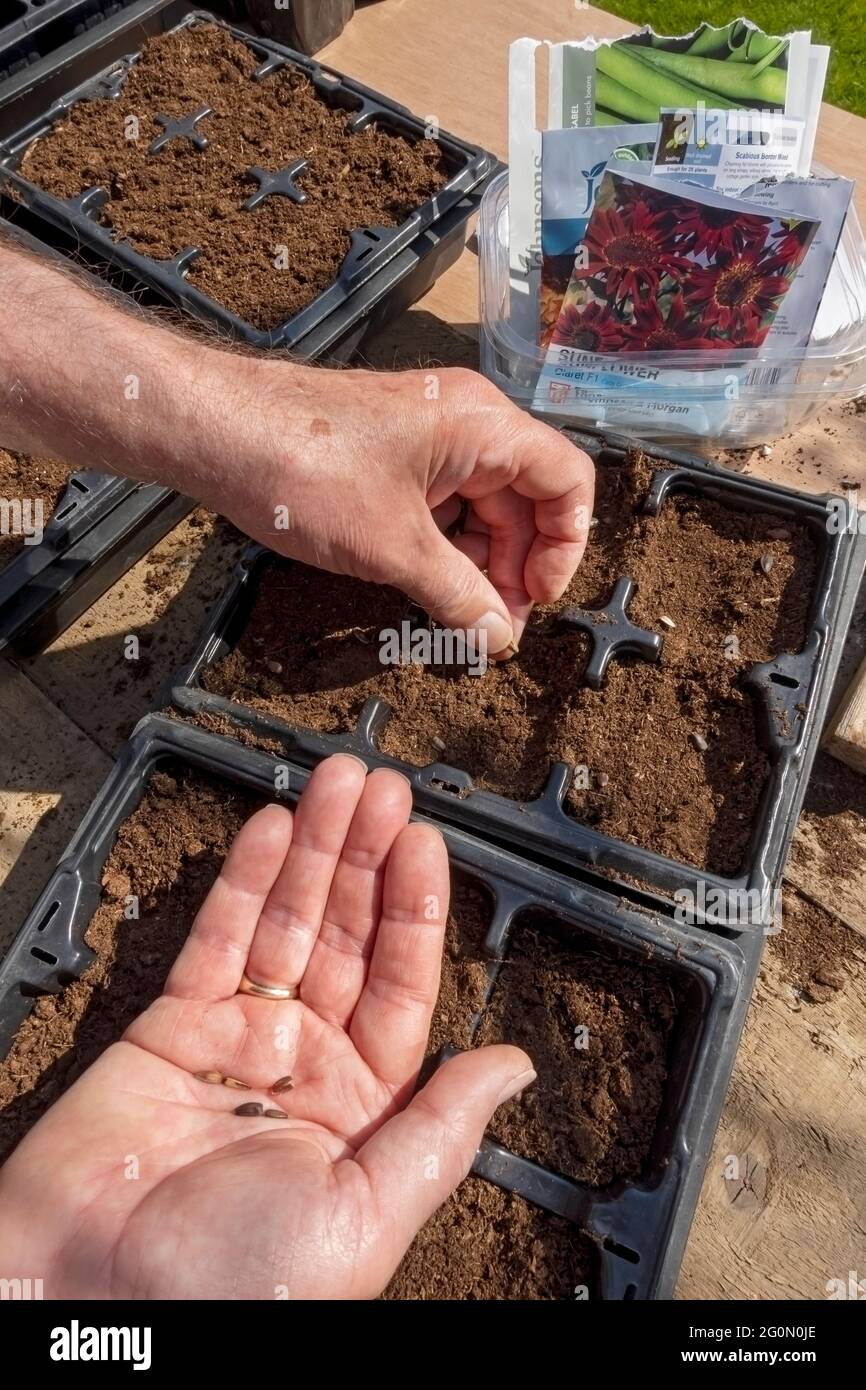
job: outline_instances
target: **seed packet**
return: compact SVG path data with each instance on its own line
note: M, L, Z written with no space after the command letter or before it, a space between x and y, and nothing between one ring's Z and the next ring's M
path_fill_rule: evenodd
M689 35L661 36L650 27L610 41L585 40L553 46L554 81L563 124L585 125L657 120L663 107L747 108L778 111L806 117L803 104L807 82L810 31L799 31L785 36L769 35L743 18L719 28L703 23Z
M752 184L770 177L780 179L797 173L805 128L804 120L772 112L700 108L696 111L672 108L663 110L659 125L659 137L652 158L653 174L667 179L681 179L736 197Z
M580 39L563 45L524 37L512 43L509 52L509 321L511 330L529 344L537 341L542 260L541 229L542 137L536 114L537 66L542 55L547 66L547 129L656 122L663 106L777 109L805 121L798 174L809 173L829 50L811 43L810 30L777 37L766 34L747 20L737 19L719 29L705 23L688 35L673 37L658 35L649 27L617 40ZM719 66L697 70L695 61L707 61ZM622 96L627 70L632 97ZM610 105L601 100L596 78L603 73L601 88Z
M780 348L790 355L813 339L821 341L832 337L834 310L842 323L850 323L850 307L837 279L832 273L843 228L853 198L854 182L843 177L834 175L814 175L809 178L790 177L781 181L765 180L746 190L744 197L755 207L765 211L777 210L774 214L786 221L793 216L818 220L818 226L787 295L780 305L764 344L765 348ZM767 380L777 385L781 375L775 369ZM846 301L839 306L839 295Z
M609 160L644 161L650 158L658 144L659 123L549 130L542 133L542 215L541 236L542 258L539 297L539 341L546 346L555 325L571 275L576 249L585 234L597 191Z
M611 165L605 173L537 385L534 409L562 414L570 402L593 402L597 419L616 419L623 427L688 409L679 398L688 373L652 363L683 354L685 367L698 362L703 399L696 432L718 432L725 400L736 394L736 375L725 370L725 353L749 354L764 343L821 223L817 216L797 215L782 206L765 208L697 187L652 178L648 172L621 172ZM707 353L720 362L717 375L707 364ZM711 409L716 395L723 409ZM641 396L635 411L634 387Z
M763 343L820 223L817 218L791 216L786 210L767 210L684 183L676 184L609 166L603 178L552 340L556 345L569 347L584 339L583 316L607 321L625 352L698 348L758 347Z

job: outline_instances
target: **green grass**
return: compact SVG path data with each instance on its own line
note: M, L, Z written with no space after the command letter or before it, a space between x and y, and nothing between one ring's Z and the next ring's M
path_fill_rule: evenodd
M866 117L866 31L861 0L811 0L805 5L802 0L745 0L742 8L728 0L693 0L667 0L663 6L656 0L597 0L605 10L637 25L650 24L660 33L675 35L691 32L703 20L719 27L742 15L770 34L783 35L798 29L811 29L813 42L830 45L832 50L825 99L853 113Z

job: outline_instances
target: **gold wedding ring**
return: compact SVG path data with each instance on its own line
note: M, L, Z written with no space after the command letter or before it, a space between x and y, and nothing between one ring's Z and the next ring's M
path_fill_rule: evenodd
M263 985L251 979L248 975L244 973L237 992L276 1001L281 1001L298 999L300 991L298 986L290 986L280 987Z

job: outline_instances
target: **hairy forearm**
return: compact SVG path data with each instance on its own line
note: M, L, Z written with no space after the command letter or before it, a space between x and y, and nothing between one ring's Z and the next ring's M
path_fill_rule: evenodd
M235 486L247 467L267 468L267 459L239 458L237 444L245 418L260 425L251 434L251 451L261 451L260 415L271 389L306 396L311 369L230 352L162 324L140 310L126 309L110 291L93 292L78 274L67 274L7 240L0 240L0 446L58 458L73 468L117 472L138 480L162 482L220 509L230 510ZM282 433L281 451L292 446Z
M252 537L303 562L402 589L447 627L484 631L490 654L511 652L534 602L553 602L564 592L582 552L592 509L592 462L560 434L529 417L476 373L457 368L397 372L337 371L291 363L285 356L232 350L164 324L121 299L0 241L0 445L55 457L73 467L106 470L177 489L219 512ZM454 544L438 530L455 519L467 499L473 508L466 535Z

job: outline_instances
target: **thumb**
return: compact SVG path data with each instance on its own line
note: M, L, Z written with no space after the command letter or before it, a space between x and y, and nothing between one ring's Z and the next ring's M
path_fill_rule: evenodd
M420 547L411 557L411 563L403 585L407 594L435 619L449 628L470 631L476 636L476 648L490 656L512 654L515 646L513 626L509 611L501 596L473 560L456 548L438 528L429 512Z
M469 1171L487 1125L497 1107L520 1092L536 1078L527 1054L514 1046L498 1045L459 1054L440 1067L404 1110L381 1127L357 1153L355 1160L365 1171L376 1206L390 1226L389 1239L383 1242L382 1255L387 1267L380 1271L384 1287L415 1235Z

